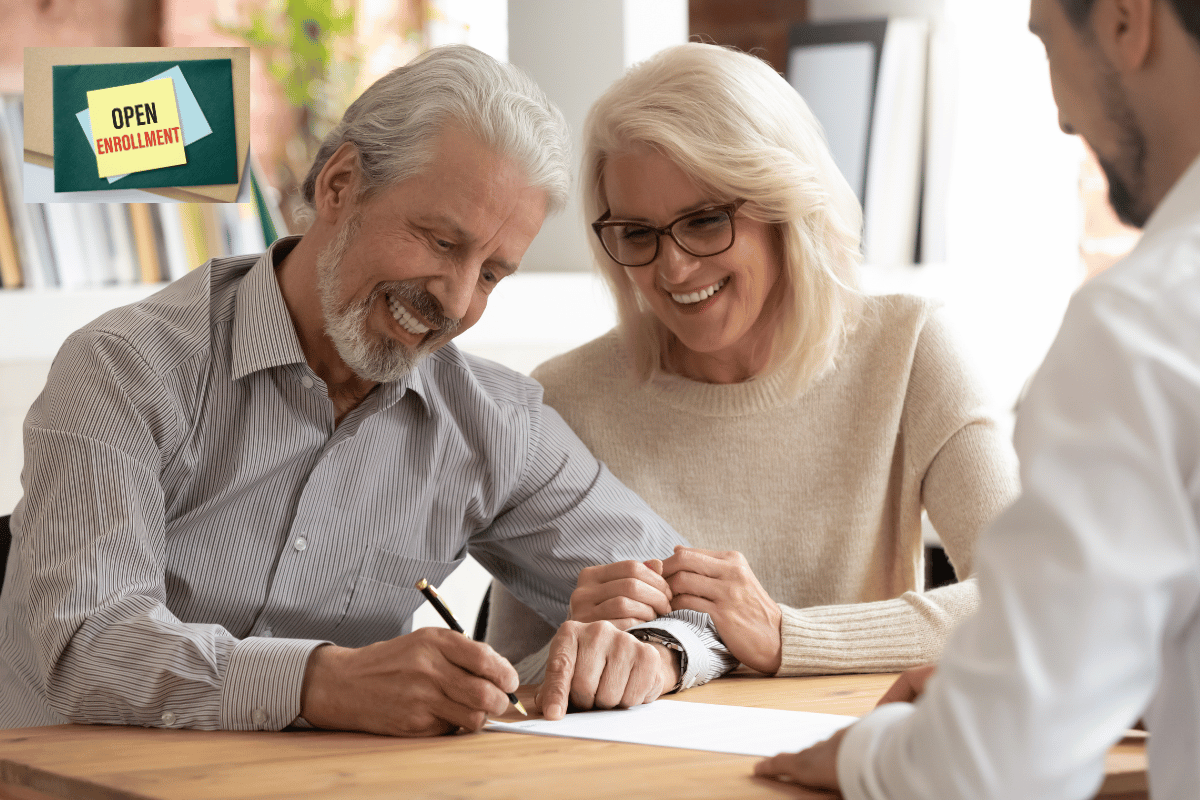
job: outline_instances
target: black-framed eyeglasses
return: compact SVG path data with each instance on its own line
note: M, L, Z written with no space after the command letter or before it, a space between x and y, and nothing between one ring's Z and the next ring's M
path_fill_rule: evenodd
M631 221L609 219L611 212L607 211L592 226L609 257L622 266L635 267L648 265L656 259L660 249L660 240L663 235L669 235L683 251L697 257L713 256L728 250L733 244L735 235L733 218L745 199L704 208L684 215L661 228Z

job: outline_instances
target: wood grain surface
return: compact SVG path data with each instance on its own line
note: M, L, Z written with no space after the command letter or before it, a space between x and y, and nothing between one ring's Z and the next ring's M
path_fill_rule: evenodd
M489 732L409 740L354 733L322 731L248 732L211 732L112 726L65 725L0 731L0 800L42 800L59 797L74 800L211 800L235 798L418 798L623 798L821 798L828 796L751 776L756 757L618 743ZM856 715L866 713L889 686L894 675L860 675L801 678L768 678L734 675L678 695L679 700ZM1103 796L1112 800L1146 798L1144 739L1130 738L1110 752ZM523 687L517 694L534 715L533 687Z

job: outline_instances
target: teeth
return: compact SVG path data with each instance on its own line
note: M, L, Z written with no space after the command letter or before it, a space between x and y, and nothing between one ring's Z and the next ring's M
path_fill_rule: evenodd
M718 291L728 282L729 278L727 277L704 289L687 294L671 294L671 297L677 302L683 304L695 304L710 297Z
M428 332L430 328L420 323L402 306L393 298L389 295L387 298L388 305L394 317L401 326L408 332L418 336L423 335Z

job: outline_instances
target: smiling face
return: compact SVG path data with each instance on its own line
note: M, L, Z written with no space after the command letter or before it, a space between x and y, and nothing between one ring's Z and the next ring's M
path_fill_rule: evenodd
M669 235L662 238L657 258L647 266L623 268L660 321L674 336L663 367L691 378L714 383L731 383L757 375L767 362L780 307L782 247L770 224L751 219L741 210L734 217L734 244L727 250L714 256L696 257L684 252ZM681 169L659 152L647 147L609 157L604 168L602 183L611 219L640 222L659 228L690 212L736 199L715 196L695 184Z
M325 321L325 333L341 361L363 380L378 382L398 380L421 358L471 326L480 318L492 290L501 279L514 272L545 218L546 192L529 187L519 169L462 132L449 127L441 137L430 166L423 174L382 190L360 203L352 203L342 212L337 233L318 255L318 290Z
M1065 133L1081 135L1093 150L1108 180L1110 204L1123 223L1142 226L1152 211L1152 205L1146 195L1147 140L1132 110L1116 70L1087 32L1076 28L1067 16L1059 0L1032 0L1029 27L1041 40L1047 52L1051 85L1058 110L1060 126Z

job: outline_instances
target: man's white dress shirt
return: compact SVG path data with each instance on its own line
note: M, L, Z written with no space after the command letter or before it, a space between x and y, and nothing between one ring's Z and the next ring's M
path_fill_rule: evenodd
M841 744L837 772L846 798L972 798L1082 798L1094 796L1103 778L1105 753L1139 717L1147 723L1150 791L1154 798L1200 798L1200 298L1200 159L1196 160L1154 212L1137 247L1125 260L1082 287L1071 301L1059 334L1020 407L1015 436L1024 494L984 534L978 559L982 608L951 637L937 673L918 703L884 705L853 727Z

